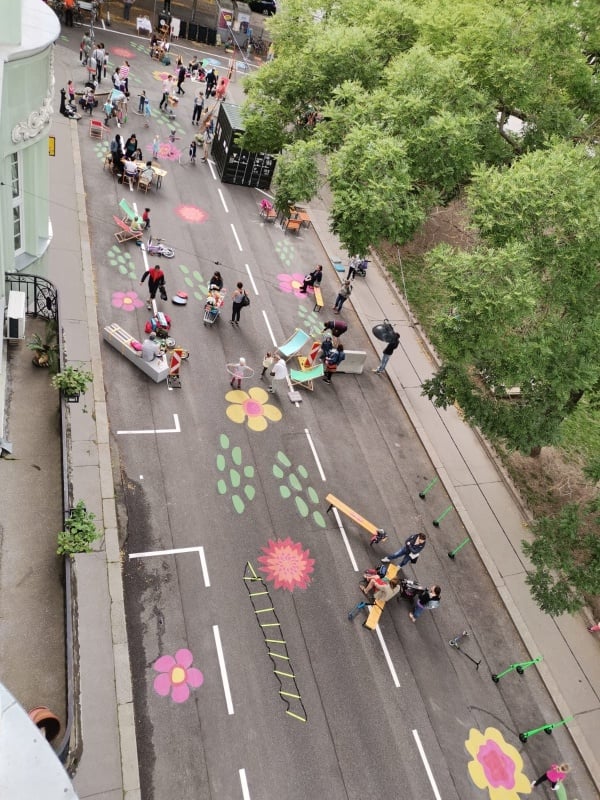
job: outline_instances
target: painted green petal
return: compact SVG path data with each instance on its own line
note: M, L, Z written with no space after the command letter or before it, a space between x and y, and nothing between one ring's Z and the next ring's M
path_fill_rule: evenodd
M185 277L184 279L184 283L189 287L192 288L194 287L194 283L193 282L189 277Z
M221 479L217 481L217 490L220 495L222 495L226 494L227 490L227 486L225 481Z
M282 479L284 475L283 470L277 465L273 465L273 475L278 479Z
M198 283L202 283L203 281L202 275L196 270L195 269L192 273L192 274L194 278Z
M179 267L180 271L185 274L188 274L189 272L189 268L188 270L187 266L180 264Z
M218 454L216 459L216 463L217 469L222 473L225 469L226 465L226 461L225 457L221 454Z
M127 275L128 271L128 269L127 267L123 265L119 265L119 272L123 275Z
M240 475L238 471L234 469L230 469L230 481L233 488L238 488L241 482Z
M302 484L294 473L290 473L288 480L293 489L294 489L298 492L302 491Z
M222 433L219 439L221 448L225 450L229 448L229 438L226 434Z
M286 455L282 451L278 451L277 456L277 460L286 467L288 468L291 466L291 462Z
M239 446L235 446L231 452L231 456L233 463L237 466L241 466L242 456L241 449Z
M298 473L302 476L301 477L305 479L308 478L308 472L304 466L300 464L297 468Z
M326 522L322 514L318 511L314 511L313 514L313 519L316 524L320 527L322 528L326 528L327 526Z
M311 502L315 504L317 504L319 501L317 493L312 487L307 487L306 491Z
M232 503L236 512L239 514L243 513L245 509L245 505L242 499L237 494L232 496Z
M300 497L296 496L295 499L296 506L301 516L304 517L308 516L309 510L307 505L304 500Z
M284 499L288 499L291 495L291 493L287 486L281 485L280 484L279 491L280 489L280 494Z
M243 471L246 478L251 479L254 477L255 473L254 467L252 465L248 465L246 466L245 466Z
M254 498L256 493L254 487L250 485L246 485L244 488L244 492L249 501L252 501Z

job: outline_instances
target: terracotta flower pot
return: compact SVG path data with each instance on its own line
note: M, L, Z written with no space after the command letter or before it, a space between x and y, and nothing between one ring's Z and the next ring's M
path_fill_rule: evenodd
M61 726L59 718L47 707L42 706L31 709L28 714L30 718L34 723L44 734L46 739L50 742L54 740L59 734Z

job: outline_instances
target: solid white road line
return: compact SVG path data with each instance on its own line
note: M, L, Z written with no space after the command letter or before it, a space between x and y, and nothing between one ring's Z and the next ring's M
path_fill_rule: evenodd
M250 796L248 784L246 776L245 769L241 768L239 771L240 784L241 784L243 800L250 800Z
M375 629L383 651L386 662L391 673L394 684L396 688L400 688L400 683L394 666L390 656L389 652L382 635L378 624Z
M311 450L322 480L325 481L326 479L323 469L314 445L313 440L307 428L305 428L305 433L307 437L309 445Z
M207 162L211 172L213 179L213 180L217 180L217 176L214 167L214 162L210 160Z
M441 796L436 783L430 766L428 761L417 730L413 729L412 733L415 740L429 780L432 789L436 800L441 800Z
M208 588L211 586L210 582L205 554L203 546L198 548L201 565L205 587Z
M219 187L218 191L222 204L226 213L230 213L229 212L223 193L221 189Z
M196 546L198 547L179 548L156 551L149 551L130 554L128 558L133 559L153 557L159 556L174 555L189 553L196 553L199 555L205 587L209 588L211 584L210 583L205 555L203 546Z
M350 546L348 538L346 533L340 516L338 510L334 507L332 510L337 523L349 557L353 568L355 572L358 572L359 570L356 560Z
M276 347L277 345L276 340L274 335L265 310L262 311L262 312L265 323L273 346Z
M228 714L233 715L234 711L229 684L225 662L221 641L219 629L217 625L213 625L213 631L218 658L224 690Z
M250 268L248 264L245 264L245 267L254 292L257 296L259 295L259 291L258 290L252 274Z
M241 253L243 250L236 230L234 225L232 224L231 223L231 228L239 250L240 250Z
M119 430L116 432L118 435L135 434L152 434L173 433L177 433L181 432L178 414L173 414L175 428L169 429L158 429L136 430Z

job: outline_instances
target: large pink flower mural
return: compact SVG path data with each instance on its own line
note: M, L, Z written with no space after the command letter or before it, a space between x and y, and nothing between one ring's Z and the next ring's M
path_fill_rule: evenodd
M121 58L129 60L135 58L135 53L127 48L117 47L111 47L110 50L111 55L119 56Z
M137 292L131 291L127 292L115 291L112 295L111 305L116 308L119 308L125 311L130 312L135 311L135 310L144 306L144 302L138 296Z
M291 274L281 273L276 276L279 283L279 289L285 293L292 293L299 298L301 298L305 295L299 290L302 288L304 280L304 274L300 273L293 273ZM307 287L308 291L312 291L312 287Z
M265 555L259 557L258 561L266 572L266 580L273 581L275 589L282 588L292 591L297 587L305 590L311 581L310 575L314 569L315 559L310 558L310 553L309 549L303 550L301 543L293 542L289 536L283 540L269 540L268 546L262 548Z
M181 150L173 144L168 141L159 143L158 159L177 161L181 153ZM153 153L152 143L145 148L151 156Z
M204 677L201 671L191 666L193 659L192 653L186 649L179 649L174 656L168 655L161 656L153 665L153 669L160 674L155 677L153 685L157 694L164 697L170 695L172 700L177 703L184 703L190 697L190 687L196 688L202 685Z
M209 215L202 209L196 206L188 204L182 204L176 207L175 212L180 218L189 223L200 224L206 221Z
M488 790L490 800L519 800L519 794L531 794L530 782L523 772L523 761L518 751L505 741L501 733L496 728L488 727L483 734L475 728L470 729L469 739L464 744L472 759L468 764L468 770L472 781L479 789Z

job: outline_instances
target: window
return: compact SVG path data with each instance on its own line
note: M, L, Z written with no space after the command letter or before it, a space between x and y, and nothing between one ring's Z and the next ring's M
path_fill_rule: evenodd
M19 153L14 153L10 155L11 163L11 183L12 197L13 219L13 243L15 255L22 253L24 248L23 239L23 198L21 182L21 163Z

